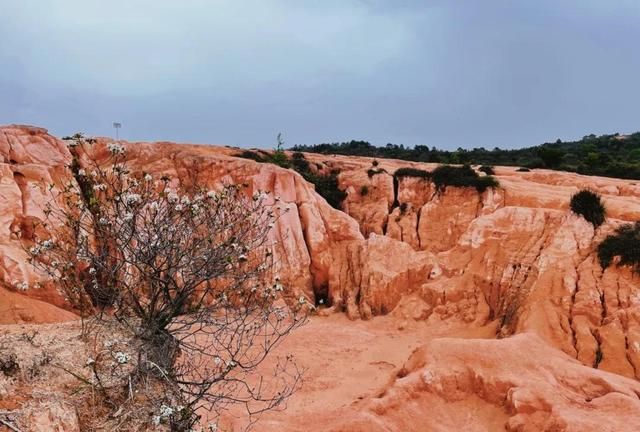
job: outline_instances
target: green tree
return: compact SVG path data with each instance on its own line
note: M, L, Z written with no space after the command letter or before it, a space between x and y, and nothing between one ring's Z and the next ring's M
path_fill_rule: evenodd
M537 149L537 153L538 157L542 160L546 168L556 168L560 165L565 154L562 150L556 148L544 146Z

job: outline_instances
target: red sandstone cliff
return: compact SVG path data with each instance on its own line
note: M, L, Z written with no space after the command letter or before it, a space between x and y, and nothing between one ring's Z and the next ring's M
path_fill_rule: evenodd
M625 420L599 429L606 416L630 416L627 424L640 425L637 378L640 378L640 311L639 278L624 268L600 269L596 255L597 243L623 221L640 220L640 187L635 182L540 170L523 174L507 167L495 168L501 187L481 194L470 188L449 188L440 194L425 180L405 177L395 184L391 173L403 166L432 169L433 165L380 159L378 167L387 171L370 177L371 159L307 154L307 159L324 167L341 169L340 184L348 193L343 212L331 208L301 176L290 170L234 157L236 149L162 143L131 143L126 153L134 169L186 179L196 171L209 186L228 181L248 183L253 190L269 191L272 201L277 196L282 215L272 233L283 279L293 291L311 298L327 296L331 307L320 312L343 311L352 319L388 314L399 330L419 322L432 329L443 325L490 330L492 338L516 337L494 341L436 339L410 358L403 373L408 376L390 383L384 397L362 400L368 414L356 415L348 409L340 411L351 426L330 425L334 430L415 430L403 420L440 407L445 413L447 404L463 400L495 413L491 421L507 425L510 430L622 430ZM54 288L31 270L16 232L28 232L31 219L40 218L48 184L59 187L71 177L65 165L71 156L64 143L38 127L0 127L0 323L65 321L72 317ZM602 193L608 212L608 222L597 230L567 209L571 194L584 186ZM429 423L420 423L428 430L461 430L462 422L439 428ZM95 152L103 151L106 140L100 139ZM401 402L408 398L417 402L408 406Z

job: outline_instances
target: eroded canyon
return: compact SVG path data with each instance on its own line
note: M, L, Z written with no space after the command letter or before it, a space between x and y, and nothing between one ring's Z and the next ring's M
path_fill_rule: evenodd
M392 175L401 167L431 170L435 165L381 159L374 162L371 158L304 154L317 172L339 171L339 187L347 192L342 211L334 209L297 172L237 157L238 148L157 142L127 144L127 158L135 170L185 179L197 172L205 184L246 183L252 191L269 191L269 201L282 214L272 231L281 278L294 297L303 296L318 307L310 322L279 347L281 353L293 353L306 370L304 387L289 401L287 410L267 414L255 430L309 431L623 431L640 430L640 278L627 267L600 268L596 251L598 243L622 223L640 219L640 183L544 170L518 172L515 167L495 167L500 187L479 192L472 188L449 187L439 192L428 179ZM19 232L28 236L32 221L43 218L42 210L49 188L59 188L73 177L66 167L72 158L65 142L34 126L0 127L0 320L3 344L11 343L21 364L30 364L47 346L55 361L83 365L82 348L72 339L78 324L56 288L30 267ZM20 421L31 430L77 430L73 407L64 403L65 377L53 368L25 384L0 375L0 409L24 412ZM597 229L568 209L571 195L584 187L602 194L607 210L607 222ZM221 430L235 430L241 423L232 417L221 420ZM35 331L38 349L19 335ZM110 139L98 138L95 152L103 151Z

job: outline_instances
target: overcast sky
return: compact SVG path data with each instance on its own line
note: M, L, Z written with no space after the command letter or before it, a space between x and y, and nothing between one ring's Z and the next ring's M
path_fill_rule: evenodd
M362 139L378 144L394 143L434 145L441 148L474 147L519 147L551 140L577 138L590 133L632 132L640 129L640 0L415 0L0 0L0 124L25 123L46 127L56 136L81 131L94 135L112 135L112 121L122 121L121 135L132 140L161 140L266 147L274 146L276 134L281 131L288 145Z

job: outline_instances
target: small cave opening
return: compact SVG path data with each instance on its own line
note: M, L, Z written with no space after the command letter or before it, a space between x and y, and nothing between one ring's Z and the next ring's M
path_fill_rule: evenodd
M328 284L323 284L323 285L315 289L314 295L315 299L315 307L331 307L331 301L329 295Z

